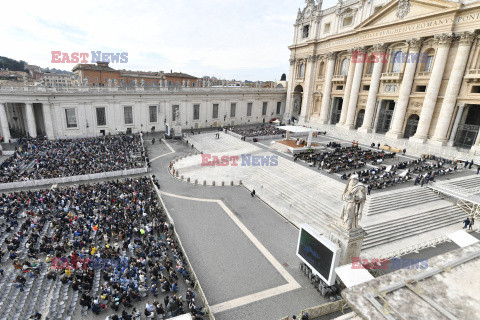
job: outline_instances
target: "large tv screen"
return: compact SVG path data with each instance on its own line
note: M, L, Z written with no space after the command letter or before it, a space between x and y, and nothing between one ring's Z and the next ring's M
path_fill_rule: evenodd
M300 230L297 251L297 256L311 268L314 274L318 275L321 278L329 285L333 285L335 281L335 274L334 269L337 267L340 250L335 244L323 236L315 229L307 225L303 225Z

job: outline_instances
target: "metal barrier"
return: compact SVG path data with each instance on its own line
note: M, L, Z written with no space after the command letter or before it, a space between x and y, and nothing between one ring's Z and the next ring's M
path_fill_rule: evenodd
M151 181L154 188L157 194L158 198L159 198L171 225L173 226L174 235L178 243L180 249L182 253L187 264L188 269L194 283L194 287L199 293L204 305L205 310L207 311L207 315L210 320L215 320L214 314L211 312L209 304L203 290L197 277L191 264L187 254L184 249L183 245L182 245L180 237L176 231L176 229L174 226L174 221L169 212L161 196L158 188L155 184L153 180L152 176L150 176Z

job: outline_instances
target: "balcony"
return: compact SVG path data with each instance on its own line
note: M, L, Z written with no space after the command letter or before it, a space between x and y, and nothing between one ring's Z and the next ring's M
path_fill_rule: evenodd
M371 80L372 76L372 74L363 74L362 77L363 80Z
M345 75L333 75L332 82L342 83L346 82L346 80L347 76Z
M421 71L423 72L418 72L416 76L416 79L420 79L418 80L425 79L430 79L431 72L427 71Z
M397 83L401 82L401 81L403 77L403 73L395 73L392 72L388 73L382 73L381 78L382 81L387 82L392 82Z
M480 82L480 69L468 69L465 76L465 80L468 82Z

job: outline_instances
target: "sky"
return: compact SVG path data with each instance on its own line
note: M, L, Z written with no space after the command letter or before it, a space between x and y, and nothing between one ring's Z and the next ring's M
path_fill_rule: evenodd
M255 81L279 80L282 73L288 73L289 47L293 41L293 28L298 8L305 8L305 0L143 0L57 1L41 0L29 1L15 0L2 3L0 7L2 14L0 21L0 56L26 61L30 64L70 71L76 63L52 63L52 51L59 51L63 53L86 52L90 54L88 59L91 63L91 51L100 51L104 53L128 53L128 62L109 64L116 69L183 72L199 77L206 75L224 79L250 80ZM323 9L336 5L337 0L324 0Z

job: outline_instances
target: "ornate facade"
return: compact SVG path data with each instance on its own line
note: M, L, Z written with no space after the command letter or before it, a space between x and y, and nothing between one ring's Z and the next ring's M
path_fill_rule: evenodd
M442 0L359 0L341 1L333 8L322 10L320 4L313 0L307 0L305 9L299 10L295 27L294 45L290 46L291 53L286 118L295 118L302 124L318 127L335 126L335 130L355 130L359 133L378 133L391 140L408 139L409 144L441 146L448 145L471 151L480 151L480 38L477 32L480 27L480 1L453 2Z

